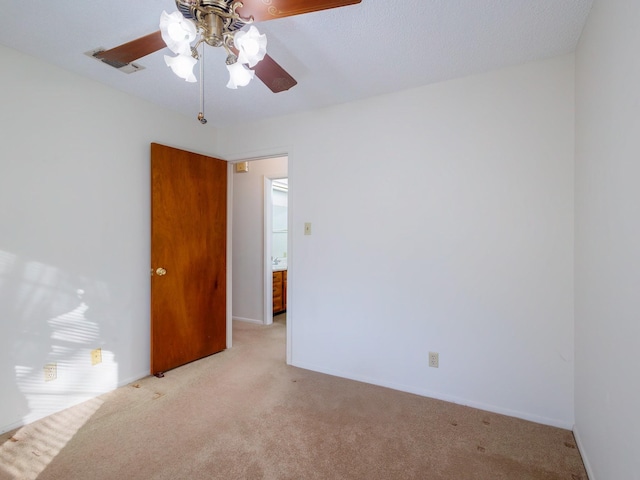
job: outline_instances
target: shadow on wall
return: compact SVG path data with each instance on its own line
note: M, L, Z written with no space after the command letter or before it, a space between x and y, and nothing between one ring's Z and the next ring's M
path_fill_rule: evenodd
M93 308L109 300L109 291L104 283L68 273L52 266L35 261L26 261L11 253L0 250L0 324L2 331L0 338L0 388L2 392L2 408L0 412L0 433L41 418L92 398L83 411L82 418L67 419L63 422L46 422L52 429L40 432L44 450L27 464L22 465L13 458L10 441L0 446L0 474L3 470L19 478L35 478L100 406L100 400L93 398L118 386L118 367L112 352L102 349L99 308Z

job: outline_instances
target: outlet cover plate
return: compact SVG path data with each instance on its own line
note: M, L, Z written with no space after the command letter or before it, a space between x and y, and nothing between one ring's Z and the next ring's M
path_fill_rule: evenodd
M429 367L435 368L439 368L439 353L437 352L429 352Z
M45 381L52 381L57 379L57 364L55 363L50 363L44 366L44 377Z
M102 362L102 357L101 348L98 348L91 351L91 362L94 366Z

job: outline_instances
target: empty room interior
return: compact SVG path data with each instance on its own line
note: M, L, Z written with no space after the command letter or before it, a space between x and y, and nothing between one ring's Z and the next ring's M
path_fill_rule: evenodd
M640 214L640 161L640 3L635 0L502 0L406 1L401 8L382 1L297 3L325 5L299 14L254 23L268 40L266 60L286 70L288 84L268 82L259 67L248 86L227 89L228 69L245 61L226 46L199 45L194 81L177 78L162 57L176 54L164 46L134 61L131 74L104 63L93 48L111 48L157 30L161 11L176 12L175 1L117 2L64 6L49 2L4 4L0 22L1 99L0 203L0 434L13 432L141 381L165 381L151 376L152 310L152 253L150 144L157 144L225 161L228 182L225 326L227 349L213 357L234 358L236 327L251 338L253 329L271 328L269 253L264 250L264 180L288 177L287 249L286 324L283 328L282 363L286 368L471 408L569 432L591 480L640 480L640 361ZM6 435L0 445L0 479L12 478L10 448L17 448ZM259 207L249 215L246 202L253 199Z

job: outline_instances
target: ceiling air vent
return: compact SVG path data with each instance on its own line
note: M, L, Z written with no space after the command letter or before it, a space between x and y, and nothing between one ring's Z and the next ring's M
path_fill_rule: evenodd
M125 63L104 59L99 58L99 54L106 50L103 48L98 48L96 49L85 53L85 54L120 71L124 73L130 74L144 69L145 67L132 62L130 63Z

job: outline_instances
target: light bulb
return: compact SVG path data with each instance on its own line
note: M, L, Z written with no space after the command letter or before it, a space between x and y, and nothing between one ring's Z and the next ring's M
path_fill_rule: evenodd
M190 43L195 40L197 33L196 27L194 23L186 18L178 11L168 14L164 10L161 15L160 24L161 35L168 48L172 51L177 54L189 53L191 48Z
M260 33L256 27L252 25L248 31L238 31L234 37L234 43L238 49L239 53L238 58L238 63L247 64L251 67L255 66L258 62L262 60L266 54L266 48L267 42L266 35Z
M259 44L256 39L252 38L250 38L245 40L243 44L243 49L249 57L250 56L254 56L258 53L259 49Z
M198 61L190 55L180 54L175 57L171 57L167 55L164 56L165 62L177 76L188 82L196 82L197 80L193 72L193 68Z
M253 71L248 69L238 61L238 62L232 64L227 66L230 76L227 88L235 89L239 86L246 86L256 74Z
M169 35L171 39L177 42L180 42L188 39L188 34L182 26L181 24L177 23L173 23L168 25L168 29L167 30Z

